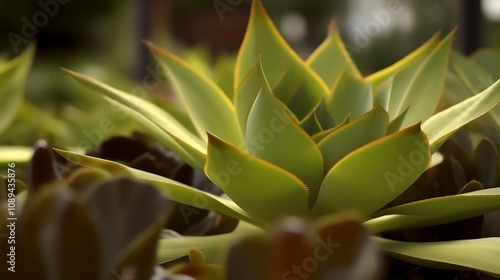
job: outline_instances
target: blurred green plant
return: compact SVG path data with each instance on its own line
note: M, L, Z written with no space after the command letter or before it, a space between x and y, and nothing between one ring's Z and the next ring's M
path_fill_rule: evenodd
M276 29L258 0L253 2L249 25L236 61L232 91L225 92L215 82L172 54L147 43L166 71L190 118L186 125L171 114L148 101L116 89L87 76L67 70L77 81L100 93L111 103L124 109L155 137L187 163L206 174L229 198L219 197L164 177L139 170L111 161L57 149L59 154L76 163L114 173L127 173L156 185L171 199L177 202L225 214L243 221L233 233L206 237L183 237L161 240L158 261L164 262L186 255L192 245L203 250L209 261L222 261L229 241L259 230L249 224L268 230L276 221L290 215L316 219L351 209L359 211L365 218L364 224L375 234L398 230L426 227L472 218L500 208L500 187L420 200L392 207L383 208L407 190L424 172L440 162L439 148L460 128L496 108L500 100L500 81L437 113L436 108L443 92L454 31L439 42L437 34L415 51L391 66L366 77L362 76L347 53L335 26L331 26L329 36L306 61L301 60L288 46ZM406 242L380 237L373 237L385 254L418 265L447 269L473 269L500 277L500 269L492 256L500 254L500 238L483 238L434 242Z
M22 54L11 60L0 62L0 135L4 136L7 130L13 123L19 109L22 105L26 82L32 62L35 50L35 45L31 44ZM31 149L17 146L15 147L4 147L0 146L0 163L6 163L12 160L17 161L26 161L31 155Z

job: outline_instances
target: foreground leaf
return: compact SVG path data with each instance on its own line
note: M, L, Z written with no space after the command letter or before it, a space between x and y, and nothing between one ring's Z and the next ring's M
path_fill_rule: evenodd
M375 213L375 217L364 223L377 232L424 227L453 222L478 216L496 210L500 210L500 188L489 189L465 193L458 195L438 197L409 203L402 205L385 209Z
M498 256L500 256L500 238L485 238L465 240L460 240L437 242L405 242L392 240L378 237L374 237L377 242L379 247L385 254L408 262L423 266L443 269L458 270L468 270L475 269L492 275L496 277L500 277L500 267L498 264Z
M62 150L56 149L54 150L68 160L87 167L105 170L113 174L129 174L146 181L156 186L170 199L176 202L199 208L218 212L239 219L253 223L257 223L244 212L240 207L230 200L219 197L208 192L202 191L170 179L161 176L125 166L116 162L106 160Z

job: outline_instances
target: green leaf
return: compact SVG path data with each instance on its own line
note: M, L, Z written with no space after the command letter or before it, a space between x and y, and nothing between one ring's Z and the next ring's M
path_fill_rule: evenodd
M402 124L407 112L408 112L408 108L401 113L401 114L392 120L390 122L387 129L387 135L394 133L398 131L402 128Z
M199 135L205 139L207 131L235 145L240 145L243 141L235 115L234 108L231 101L223 91L212 81L202 74L192 68L179 58L174 55L155 46L151 43L146 43L155 56L167 73L175 89L176 93L184 103L193 123L197 129Z
M432 198L409 203L402 205L389 208L376 212L373 218L364 223L369 227L374 231L379 232L424 227L453 222L478 216L493 211L500 209L500 188L491 188L457 195Z
M498 264L498 257L500 254L500 238L484 238L465 240L459 240L436 242L405 242L392 240L378 237L374 237L377 242L379 247L385 254L398 259L418 265L443 269L458 270L466 270L475 269L492 275L496 277L500 277L500 267Z
M482 92L471 97L434 115L424 122L422 126L422 129L428 137L431 149L431 153L435 152L454 132L466 124L476 119L496 107L500 101L500 80L499 80Z
M200 156L192 158L193 153L189 150L194 150L200 155L206 154L206 148L204 142L198 137L193 134L173 117L165 111L153 104L139 97L132 95L111 87L88 76L64 69L68 73L78 81L87 87L103 95L114 104L120 104L120 110L124 110L151 132L159 138L166 146L174 151L180 156L195 167L200 168ZM203 159L201 163L203 167Z
M435 47L439 41L439 33L435 33L432 37L421 46L414 51L395 63L366 77L365 80L372 83L374 87L378 87L378 85L385 81L390 77L399 72L403 69L413 64L423 60Z
M301 119L308 115L315 107L323 95L326 96L328 92L327 86L315 72L311 70L291 48L280 35L271 21L260 1L256 0L252 4L250 19L245 36L238 54L235 70L235 81L234 88L236 89L244 79L247 74L252 68L259 57L261 57L262 65L270 86L278 99L287 104L297 117Z
M305 185L294 175L278 167L249 154L245 153L219 138L209 134L208 154L205 169L206 175L218 186L237 204L244 210L257 219L268 223L287 215L304 215L308 209L308 191Z
M469 97L475 94L484 90L493 84L499 76L494 77L492 73L486 70L476 63L471 59L469 59L457 52L453 52L452 57L451 64L454 71L461 80L461 82L465 85L466 89L467 97ZM498 125L500 125L500 108L497 110L491 110L487 115Z
M10 162L19 163L25 163L29 161L33 153L33 151L31 147L18 146L0 146L0 164L5 164Z
M333 22L329 25L329 31L327 37L309 57L306 62L324 81L329 87L332 87L335 81L342 71L343 70L355 78L362 78L362 76L346 49L338 31L337 25Z
M371 84L367 83L360 79L352 76L345 71L340 74L332 89L332 94L327 97L326 103L335 120L344 120L349 114L352 118L356 118L367 112L373 107L372 96L372 91Z
M251 154L270 163L274 164L292 173L305 182L310 189L311 200L315 197L322 180L323 172L323 159L319 148L309 135L290 117L276 98L275 98L268 85L259 62L249 75L256 75L260 76L261 84L261 88L257 96L249 113L244 136L247 150ZM291 151L301 151L299 154Z
M388 111L389 107L389 103L391 99L391 95L393 84L393 77L391 76L386 80L381 83L374 89L373 98L373 104L376 105L380 105L384 110Z
M0 133L3 133L14 120L18 109L22 104L26 81L30 70L34 54L36 49L35 44L30 44L23 52L22 54L11 60L0 64Z
M147 172L125 166L119 163L102 159L75 153L58 149L55 148L56 152L68 160L81 165L92 168L105 170L114 174L128 174L140 179L144 180L156 186L171 200L191 206L221 213L239 219L258 224L251 218L233 202L227 199L222 198L212 194L186 185L168 178Z
M426 136L420 129L420 124L418 124L370 143L352 152L338 162L327 174L320 189L317 202L311 211L317 216L351 208L356 209L367 216L381 208L403 192L424 172L430 161L430 155Z
M236 56L223 56L216 61L214 68L213 79L217 84L224 92L230 100L234 100L234 87L233 89L234 81L234 72L236 61Z
M377 106L372 110L334 131L320 141L318 143L324 157L324 164L325 170L329 170L341 159L353 151L373 141L385 136L388 123L389 116L382 107Z
M446 36L420 65L409 85L403 102L400 110L408 109L402 124L403 128L416 123L420 121L424 121L431 117L435 110L441 97L444 86L448 63L449 58L455 33L456 28Z

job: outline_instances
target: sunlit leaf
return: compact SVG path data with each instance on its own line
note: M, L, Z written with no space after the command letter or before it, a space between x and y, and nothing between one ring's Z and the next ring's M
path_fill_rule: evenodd
M453 41L456 29L447 35L425 59L417 70L406 91L404 100L400 107L400 111L409 108L401 126L403 128L421 121L427 120L435 111L443 90L448 63ZM402 94L397 92L391 94Z
M470 218L500 209L500 188L493 188L491 189L481 190L457 195L432 198L413 202L402 205L389 208L379 211L374 214L376 217L364 223L377 232L430 226L447 223Z
M114 174L127 174L135 176L136 178L144 180L156 186L170 199L177 202L191 206L204 209L218 212L239 219L255 223L255 221L237 205L231 201L201 190L191 187L168 178L126 166L115 162L62 150L55 149L60 155L71 161L90 168L102 169Z
M365 80L372 83L376 87L381 83L398 72L412 64L423 60L435 47L439 41L439 33L440 32L436 33L427 41L421 46L414 51L395 63L388 67L378 71L366 77Z
M392 240L379 237L374 237L377 242L379 247L385 254L408 262L423 266L443 269L460 270L466 270L475 269L495 276L500 278L500 266L498 266L498 257L500 254L500 238L484 238L464 240L459 240L436 242L405 242Z
M307 212L308 206L308 191L305 185L294 175L276 166L237 149L226 142L214 136L209 135L209 139L208 154L205 172L210 179L215 183L237 204L244 210L255 217L261 219L265 222L269 222L288 215L303 215Z
M153 104L139 97L132 95L111 87L88 76L68 70L64 70L78 81L89 88L103 95L113 101L122 105L121 109L129 114L160 138L168 147L177 152L186 153L185 148L180 148L179 142L175 141L174 137L179 139L188 146L202 154L206 154L206 149L205 145L201 139L194 135L174 118L165 111Z
M353 120L347 124L334 131L320 141L318 143L324 157L325 165L325 170L329 170L341 159L353 151L372 141L373 141L385 136L388 123L388 115L381 106L376 106L374 109L358 118Z
M367 215L377 211L404 191L425 171L430 161L429 149L427 139L418 124L370 143L349 154L338 162L327 174L320 189L317 202L311 211L316 216L347 209L356 209Z
M499 104L500 100L500 80L499 80L482 92L475 95L434 115L427 120L422 125L422 129L428 137L431 148L431 154L435 151L458 129L468 123L485 114Z
M202 138L206 138L206 132L212 133L234 145L239 145L243 140L240 133L231 100L227 96L216 84L174 55L153 45L151 42L146 44L155 55L166 71L175 89L176 93L184 103L187 110L199 134Z
M261 67L260 68L258 63L249 75L257 75L261 77L261 88L253 103L249 113L244 136L247 150L251 154L270 163L278 166L290 172L304 181L311 191L311 196L315 197L323 176L323 159L320 151L316 144L312 139L283 109L283 107L274 96L269 87ZM302 151L300 153L290 152L299 150Z
M354 77L344 71L340 75L333 86L332 94L326 99L326 103L332 114L336 120L344 120L349 114L353 119L369 111L373 107L372 96L372 89L370 84L365 82L362 80Z
M306 62L325 82L330 87L332 87L335 81L341 72L343 70L354 77L358 78L362 78L361 74L357 68L345 47L343 42L339 34L337 26L333 21L329 27L329 31L327 37L322 43L309 57Z
M310 69L292 49L288 45L278 32L263 7L261 2L257 0L252 3L250 19L244 39L238 54L235 73L235 82L234 89L238 87L260 56L263 68L271 88L277 97L282 101L289 106L292 111L301 119L310 113L322 97L328 93L328 89L326 85L316 73Z

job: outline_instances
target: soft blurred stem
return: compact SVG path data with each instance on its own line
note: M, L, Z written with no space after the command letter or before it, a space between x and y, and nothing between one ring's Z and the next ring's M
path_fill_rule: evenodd
M208 263L224 263L229 248L234 241L249 235L266 232L265 231L244 221L240 221L238 226L234 231L230 233L211 236L184 236L177 238L161 239L159 242L157 256L157 262L160 263L168 262L187 255L190 248L196 248L202 251Z

